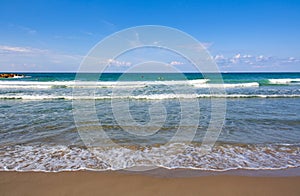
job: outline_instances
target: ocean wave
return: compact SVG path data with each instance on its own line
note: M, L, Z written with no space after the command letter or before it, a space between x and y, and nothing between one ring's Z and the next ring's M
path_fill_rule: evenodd
M157 84L176 85L180 84L184 85L189 84L201 84L205 83L209 81L208 79L197 79L193 80L179 80L159 81L96 81L46 81L44 82L40 81L0 81L0 85L51 85L58 85L75 86L77 85L82 86L103 86L122 85L131 85L135 84L140 85L142 84L146 85L151 84L153 85Z
M204 84L208 82L210 80L206 79L196 79L194 80L181 80L159 81L112 81L114 82L106 81L101 81L97 82L91 81L49 81L45 82L37 81L0 81L0 89L3 88L31 88L35 89L58 88L134 88L145 87L149 85L188 85L192 86Z
M200 145L177 143L168 144L168 145L140 147L131 146L123 147L100 147L88 148L61 146L51 146L47 145L37 146L24 146L20 145L0 148L0 170L11 171L51 171L82 170L117 170L142 166L149 167L153 166L171 169L180 168L185 168L201 170L220 171L235 169L280 169L300 166L300 146L276 145L238 145L230 144L216 145L212 150L204 154Z
M84 100L95 100L118 99L125 99L148 100L156 100L179 99L187 99L210 98L300 98L300 94L268 94L270 95L264 94L153 94L151 95L140 95L124 96L120 95L106 96L67 96L45 95L0 95L0 99L10 99L15 100L13 99L30 100Z
M280 84L278 85L282 84L280 85L286 84L284 85L295 83L299 83L300 85L300 78L293 78L295 79L290 78L286 78L284 79L270 79L268 80L269 84Z
M0 83L0 89L50 89L54 86L48 85L8 85L10 84L6 85L1 85Z
M24 78L24 76L20 76L16 75L14 76L12 77L17 79L20 78Z
M258 87L260 86L259 83L255 82L251 82L249 83L236 83L228 84L230 83L218 84L195 84L194 86L198 88L247 88Z
M17 81L0 81L0 89L40 89L63 88L141 88L149 86L166 85L175 85L180 86L185 85L192 86L196 88L248 88L259 87L259 83L255 82L247 83L238 83L230 84L226 83L222 84L214 84L206 83L210 80L202 79L194 80L170 81L131 81L109 82L85 82L81 81L77 82L71 81L61 81L51 82Z

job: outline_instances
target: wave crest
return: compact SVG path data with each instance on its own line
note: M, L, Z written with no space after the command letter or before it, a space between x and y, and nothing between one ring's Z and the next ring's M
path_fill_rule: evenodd
M273 94L271 95L263 94L211 94L154 94L150 95L140 95L124 96L120 95L108 96L67 96L45 95L0 95L0 99L11 99L34 100L61 100L59 99L66 100L94 100L117 99L125 99L148 100L156 100L179 99L187 99L210 98L300 98L300 94Z
M267 80L269 81L269 84L284 84L288 85L286 84L299 83L300 85L300 78L293 78L295 79L289 78L285 78L287 79L271 79Z

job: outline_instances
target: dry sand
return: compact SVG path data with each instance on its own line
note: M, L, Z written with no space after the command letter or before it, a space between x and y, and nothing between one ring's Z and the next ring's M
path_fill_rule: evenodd
M225 175L178 178L165 178L115 172L97 172L79 171L77 172L65 172L53 173L31 172L0 172L0 195L28 195L32 196L37 195L47 195L51 196L58 195L137 195L182 195L186 196L191 195L269 195L275 196L278 195L300 195L300 177L260 177L238 176L231 176Z

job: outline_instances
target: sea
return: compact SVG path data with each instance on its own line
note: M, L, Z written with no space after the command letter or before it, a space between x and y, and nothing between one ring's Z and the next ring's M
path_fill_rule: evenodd
M251 170L277 170L300 167L300 73L221 73L222 80L214 79L217 74L185 73L105 73L101 74L85 73L79 76L75 73L21 73L24 77L0 79L0 171L41 171L50 172L88 170L99 171L128 169L136 167L146 167L176 169L188 169L210 171L224 171L240 169ZM216 115L218 121L213 120Z

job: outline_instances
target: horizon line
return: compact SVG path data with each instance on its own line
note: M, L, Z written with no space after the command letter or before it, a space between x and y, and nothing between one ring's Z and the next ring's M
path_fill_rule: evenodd
M153 73L162 74L175 74L186 73L197 74L201 74L206 73L204 74L217 73L257 73L300 73L300 71L222 71L220 72L102 72L101 74L140 74L155 74ZM75 74L79 73L94 74L100 73L96 72L81 72L63 71L20 71L4 72L0 71L0 74L6 74L13 73L11 74L29 73L66 73Z

